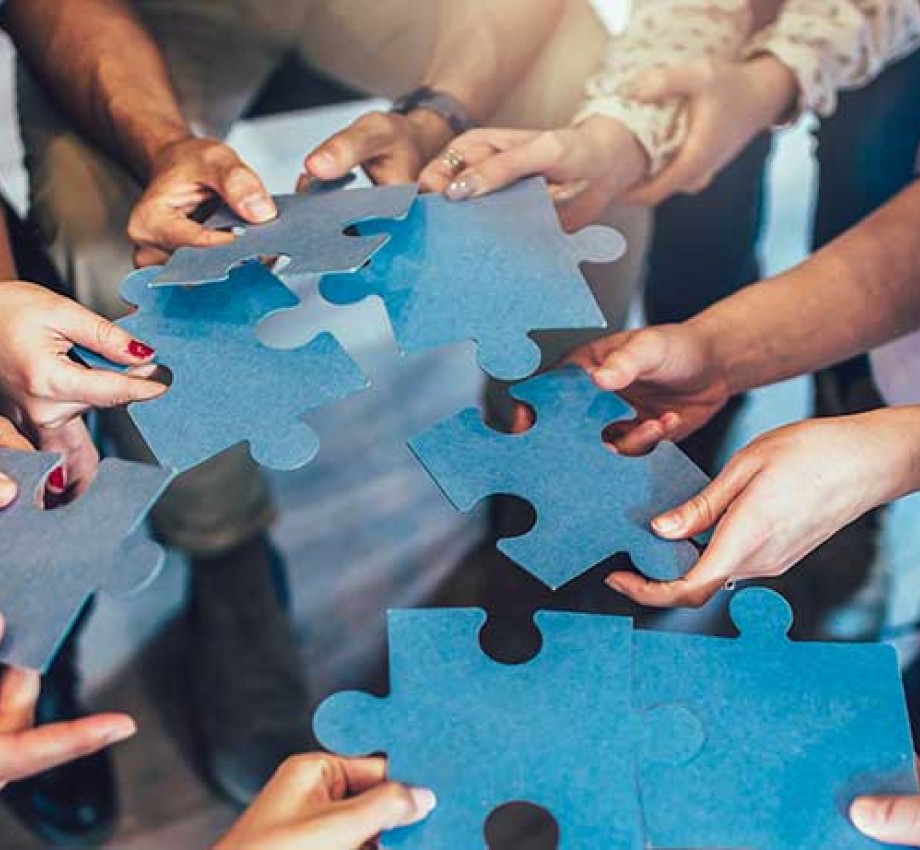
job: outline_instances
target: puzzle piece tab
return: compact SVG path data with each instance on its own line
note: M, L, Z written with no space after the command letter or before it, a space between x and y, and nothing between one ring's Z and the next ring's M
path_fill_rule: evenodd
M794 643L786 637L793 618L785 600L768 590L751 588L738 593L731 602L731 614L742 635L735 639L644 631L635 632L635 686L637 705L679 702L700 718L707 732L707 742L696 757L678 768L660 763L643 765L641 787L649 847L845 850L869 850L881 846L860 834L846 817L851 800L862 794L917 794L917 785L910 731L895 651L884 645Z
M87 601L99 589L117 592L137 588L154 579L163 561L163 552L140 532L146 514L167 485L172 474L162 468L111 459L103 461L91 489L72 504L46 511L39 507L47 476L62 461L58 455L0 450L0 472L17 482L19 490L15 503L0 512L0 609L7 625L0 649L0 662L45 671Z
M556 820L560 833L559 850L640 850L644 845L636 790L638 749L645 735L669 742L657 756L678 760L691 757L703 743L696 719L683 710L664 707L637 721L631 704L632 625L629 619L564 613L540 613L536 619L544 641L540 655L524 665L503 665L492 660L480 650L476 636L486 620L482 610L391 610L389 617L391 691L386 699L348 692L331 697L320 707L313 726L322 744L348 756L387 751L390 777L433 789L440 803L426 823L383 835L383 847L423 847L428 850L484 847L483 827L492 811L509 802L526 802L545 808Z
M205 226L214 229L234 229L236 240L226 245L206 248L184 247L177 250L152 281L154 286L189 285L225 280L231 269L243 262L267 257L286 256L291 262L280 272L284 278L293 281L307 275L350 271L358 268L388 241L385 235L350 236L344 232L349 226L372 219L399 219L406 215L417 194L416 184L342 190L335 185L316 185L305 193L275 196L279 214L275 220L261 224L248 224L226 208L219 211L206 221Z
M614 230L596 225L569 236L562 231L542 178L528 178L503 191L457 204L438 194L420 196L404 222L358 226L359 233L385 232L392 238L365 267L350 275L329 275L321 282L321 295L334 304L350 304L372 294L384 300L400 350L408 354L470 339L477 343L480 366L493 377L510 380L526 377L540 365L540 350L528 334L535 330L605 327L605 321L578 266L582 262L611 262L625 252L625 240Z
M254 327L273 311L296 306L298 301L286 287L259 263L249 262L232 270L226 284L214 287L149 287L160 270L155 267L135 272L124 281L122 296L139 310L118 322L125 330L157 348L157 362L171 370L174 379L168 392L156 400L132 405L128 411L155 456L163 465L184 471L241 442L247 442L256 461L274 469L294 469L307 463L318 451L318 437L300 418L309 411L362 390L368 383L356 365L331 334L320 334L306 346L291 350L271 349L258 341ZM105 361L84 352L80 356L90 365L106 365Z
M602 432L609 423L630 418L633 410L617 395L601 391L581 368L568 367L536 376L512 388L512 396L534 407L537 421L527 432L513 435L497 432L482 423L478 409L469 408L412 439L408 445L449 499L459 510L468 511L487 495L510 494L530 501L537 515L535 527L520 537L501 540L498 549L551 587L559 587L615 553L627 551L636 567L652 579L670 580L685 574L697 560L697 550L690 541L670 542L657 537L650 528L650 519L694 496L708 484L708 478L673 444L663 443L645 457L627 457L615 454L602 442Z

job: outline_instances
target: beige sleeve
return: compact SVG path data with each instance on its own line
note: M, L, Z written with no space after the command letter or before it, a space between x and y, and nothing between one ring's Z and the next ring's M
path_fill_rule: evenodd
M575 119L577 125L593 115L603 115L617 119L635 135L647 153L651 164L651 175L660 171L684 140L688 128L682 98L663 104L642 104L629 97L629 86L641 73L654 68L671 66L706 57L736 58L750 35L751 17L748 0L636 0L627 30L611 39L601 69L587 80L585 100Z
M920 43L920 0L786 0L775 22L759 31L742 51L746 57L769 52L791 69L797 78L800 90L799 111L813 110L824 117L834 112L839 91L862 86L876 77L885 66L907 54Z

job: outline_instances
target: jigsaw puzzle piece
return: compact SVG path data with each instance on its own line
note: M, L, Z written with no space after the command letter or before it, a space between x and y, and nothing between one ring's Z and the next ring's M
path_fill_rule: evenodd
M130 406L128 411L157 460L182 472L241 442L248 443L255 461L274 469L295 469L312 460L319 448L318 436L300 419L306 412L364 389L368 384L361 371L331 334L320 334L304 347L287 350L272 349L259 342L255 330L260 321L274 313L296 306L299 302L281 282L259 263L249 262L232 270L226 283L218 287L149 287L158 272L156 267L135 272L126 279L122 292L126 300L137 305L138 311L118 321L123 328L157 348L157 362L171 370L173 379L170 390L158 399ZM90 365L110 365L83 351L80 356Z
M477 343L480 367L496 378L514 380L530 375L540 364L540 349L528 335L533 330L604 327L605 321L578 266L583 262L609 262L619 258L625 250L625 240L614 230L596 225L571 236L563 232L542 178L530 178L502 191L461 203L450 202L440 194L421 195L404 222L358 227L359 233L388 233L391 241L363 268L351 275L330 275L323 279L320 292L333 304L348 304L374 294L384 301L400 350L408 354L470 339Z
M0 567L0 609L6 620L6 633L0 648L0 662L42 671L47 668L86 602L99 589L111 592L136 588L154 579L163 561L162 550L140 535L146 514L166 487L172 475L162 468L111 459L103 461L91 490L71 504L48 511L40 507L47 475L61 462L58 455L0 450L0 470L18 483L19 493L14 504L0 512L0 539L4 540Z
M512 396L534 407L536 418L530 430L516 435L497 432L484 425L476 408L466 409L409 441L410 448L456 508L466 512L485 497L510 493L531 503L538 517L533 528L521 536L500 541L498 549L555 590L617 552L628 552L635 566L651 579L672 580L686 573L698 560L697 547L689 541L669 542L654 535L649 524L654 517L699 493L710 479L673 444L663 443L645 457L627 457L614 453L602 442L602 432L610 423L631 417L634 411L617 395L600 391L585 372L570 366L532 378L512 388Z
M277 219L261 224L248 224L225 207L206 221L205 226L214 229L232 229L236 234L235 241L226 245L205 248L185 247L178 249L151 282L153 286L191 285L225 280L232 268L248 260L282 256L290 259L280 274L292 281L307 275L350 271L358 268L388 241L385 235L347 235L345 229L362 221L377 219L399 219L406 215L417 194L416 184L355 189L340 189L337 184L327 185L318 184L305 193L275 196L278 213Z
M783 598L765 589L747 589L734 596L730 612L742 635L733 639L644 631L635 632L636 699L639 706L677 701L698 716L706 728L706 743L696 758L678 767L659 764L643 766L641 787L649 847L746 847L762 850L805 848L816 850L867 850L881 846L858 833L846 815L853 798L862 794L917 794L911 737L894 649L879 645L795 643L786 638L793 617Z
M352 693L335 695L320 707L313 726L320 741L331 749L354 755L385 751L389 757L389 774L397 780L433 789L440 805L425 823L384 835L383 846L443 850L483 845L483 828L491 812L509 802L526 802L546 809L558 823L562 850L594 848L636 850L643 847L637 792L636 740L640 737L632 706L632 622L626 618L543 612L535 618L543 640L543 650L527 664L504 665L484 655L476 638L486 619L481 610L391 611L389 617L391 693L383 700ZM678 742L688 725L669 726ZM689 742L691 753L698 747L698 737Z

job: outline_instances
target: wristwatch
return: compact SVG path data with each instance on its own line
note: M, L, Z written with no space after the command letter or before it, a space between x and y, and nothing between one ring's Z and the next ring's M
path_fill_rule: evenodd
M420 109L431 111L443 118L457 136L477 126L470 117L465 107L451 94L434 89L428 86L423 86L399 97L393 102L390 112L405 115Z

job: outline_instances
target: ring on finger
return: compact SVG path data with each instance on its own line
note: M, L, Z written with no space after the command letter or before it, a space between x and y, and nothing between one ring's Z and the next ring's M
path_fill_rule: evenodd
M442 161L450 171L455 173L466 167L466 160L463 154L458 151L454 148L448 148L441 156Z

